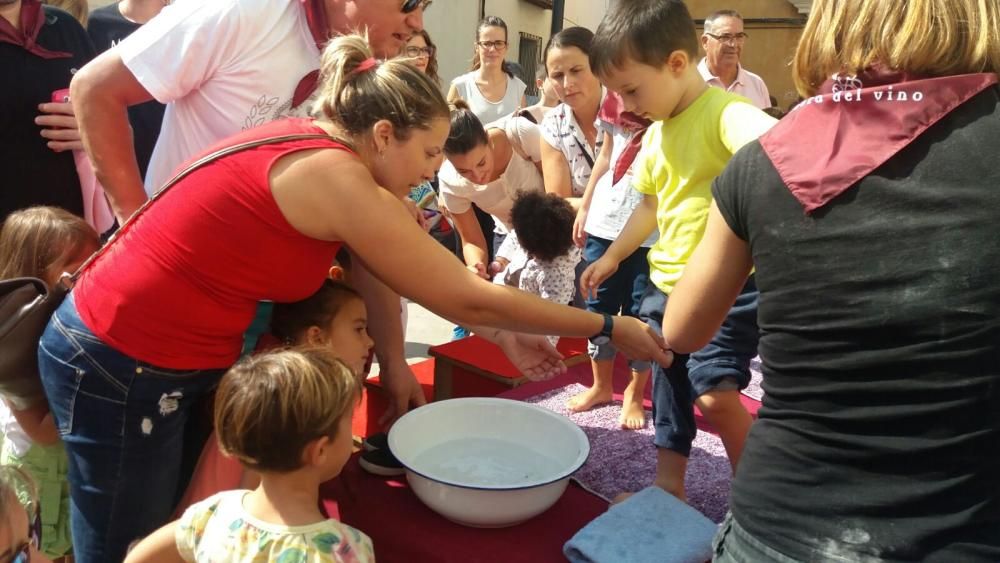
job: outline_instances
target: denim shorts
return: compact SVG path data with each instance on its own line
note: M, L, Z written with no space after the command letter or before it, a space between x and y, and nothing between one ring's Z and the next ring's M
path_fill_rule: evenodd
M38 346L40 373L52 413L66 448L70 489L70 517L75 559L78 563L101 563L123 560L128 545L168 522L186 477L182 469L190 452L200 452L202 444L195 444L190 429L203 402L219 380L223 370L173 370L150 365L123 354L102 341L80 319L72 292L51 318Z
M619 264L619 269L598 288L596 298L586 300L586 306L589 311L616 315L620 314L637 317L640 303L649 282L648 248L641 247ZM588 234L583 253L584 264L589 265L600 259L611 245L613 241ZM618 349L610 342L599 345L589 342L588 347L589 356L596 361L614 360ZM629 364L632 370L639 372L648 370L651 362L639 360L630 360Z
M729 512L720 527L713 541L713 563L803 563L798 560L788 557L764 544L744 530Z
M750 361L756 356L759 337L757 323L757 308L758 292L752 275L745 285L719 330L708 345L691 355L676 355L673 364L668 369L653 363L653 402L654 442L658 446L688 456L697 430L694 417L694 400L709 391L744 389L750 382ZM669 297L653 284L649 284L640 305L639 317L658 333L662 335L662 318Z

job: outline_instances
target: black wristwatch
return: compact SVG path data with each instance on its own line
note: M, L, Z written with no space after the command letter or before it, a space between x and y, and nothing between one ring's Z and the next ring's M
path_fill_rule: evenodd
M609 343L612 337L613 323L613 317L607 313L603 313L604 324L600 332L594 335L589 338L590 342L596 345L603 345Z

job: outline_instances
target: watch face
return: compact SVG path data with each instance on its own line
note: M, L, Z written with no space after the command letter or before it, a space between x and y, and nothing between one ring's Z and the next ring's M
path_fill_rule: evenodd
M607 344L610 342L610 338L607 336L602 335L595 337L590 340L593 344L598 345L598 346Z

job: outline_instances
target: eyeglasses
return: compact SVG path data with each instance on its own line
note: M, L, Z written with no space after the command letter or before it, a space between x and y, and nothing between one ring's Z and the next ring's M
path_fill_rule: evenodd
M431 4L433 0L403 0L401 6L401 11L404 13L409 13L413 12L419 8L426 10Z
M737 43L737 44L745 42L748 37L748 33L743 32L735 34L728 34L718 35L710 33L706 33L704 34L722 43Z
M494 41L478 41L477 44L479 47L485 50L499 50L504 49L507 45L507 41L499 40Z
M430 46L422 47L417 47L405 47L405 56L412 58L433 57L436 51L435 47Z
M40 546L41 534L41 519L40 510L36 508L35 515L32 522L29 526L29 540L23 543L13 554L10 563L31 563L31 548Z

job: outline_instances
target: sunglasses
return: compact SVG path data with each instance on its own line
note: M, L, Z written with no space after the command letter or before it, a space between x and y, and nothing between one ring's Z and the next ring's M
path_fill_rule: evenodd
M404 13L410 13L420 8L426 10L431 4L433 0L403 0L401 6L401 11Z

